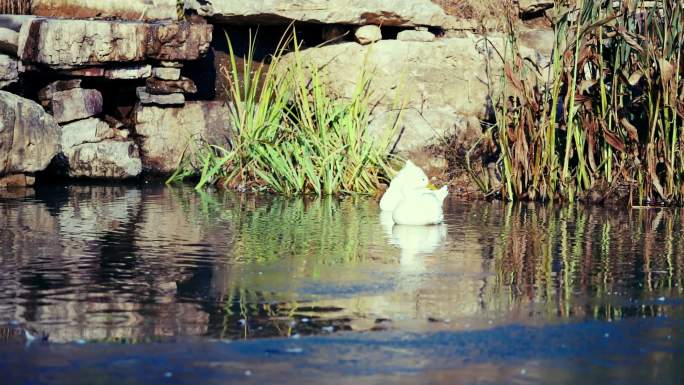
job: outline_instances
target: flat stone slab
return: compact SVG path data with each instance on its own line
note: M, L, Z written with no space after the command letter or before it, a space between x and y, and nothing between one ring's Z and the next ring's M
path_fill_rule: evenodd
M53 115L58 123L64 123L87 118L99 114L102 110L103 100L102 95L98 90L90 89L75 88L68 90L55 92L52 97L50 104Z
M183 78L179 80L162 80L155 78L148 78L146 82L146 92L156 95L171 94L177 93L192 94L196 93L198 90L194 82L188 78Z
M406 30L398 33L397 36L397 40L404 41L430 42L435 40L435 35L429 31L421 30Z
M450 19L441 7L429 0L349 0L342 2L335 0L306 0L302 1L270 0L249 1L241 0L185 0L186 9L197 12L201 16L210 17L221 22L251 24L287 24L292 21L298 21L325 24L343 24L360 25L373 24L387 26L413 26L420 25L442 27L448 24Z
M143 21L158 20L178 20L177 0L32 0L31 5L32 14L39 16L80 19L97 18L113 18L125 20Z
M20 58L25 62L41 64L57 69L68 69L119 62L142 62L149 59L173 61L182 60L195 60L208 51L211 40L213 27L208 24L195 24L186 22L170 23L152 23L88 20L44 19L39 18L25 22L20 31L18 53Z
M111 139L116 136L113 129L105 122L97 118L89 118L64 125L62 127L61 143L63 150L67 151L75 146L87 143L94 143L102 141L106 139Z
M156 78L164 80L180 80L181 72L180 68L162 67L158 67L153 69L153 74Z
M146 105L154 104L155 105L183 105L185 102L185 98L183 93L177 93L158 95L147 92L146 87L136 87L136 93L141 104Z
M152 75L152 66L148 64L137 64L133 65L115 68L109 68L104 71L104 77L110 79L138 79L147 78Z
M49 84L38 92L38 96L39 100L51 100L56 92L70 90L76 88L81 88L82 79L71 79L69 80L61 80L55 81Z

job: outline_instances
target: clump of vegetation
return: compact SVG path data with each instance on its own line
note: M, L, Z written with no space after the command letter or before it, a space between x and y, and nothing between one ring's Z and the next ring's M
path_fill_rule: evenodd
M286 195L313 193L319 195L354 193L374 194L382 179L394 172L390 165L391 140L394 135L393 127L389 127L380 137L371 138L368 133L371 88L369 74L364 70L359 74L354 94L348 99L335 98L327 89L322 71L314 66L303 62L299 43L294 33L282 39L268 63L256 64L254 58L255 45L251 35L249 48L241 67L228 37L230 68L226 69L232 126L232 140L229 147L207 146L200 148L201 174L198 189L208 184L219 183L224 186L244 190L266 190ZM170 180L182 179L192 173L195 162L189 160ZM291 48L291 53L285 57L286 48Z
M496 124L484 142L498 148L499 158L494 171L501 183L491 184L486 168L470 170L482 189L491 194L497 194L506 199L573 200L584 197L600 200L619 192L636 204L653 203L684 204L684 155L683 150L684 85L681 62L684 22L684 13L679 1L669 0L658 1L648 8L643 1L601 2L581 0L570 6L564 1L557 1L553 22L556 41L549 69L541 69L521 55L511 24L505 51L500 53L505 64L501 82L502 93L496 102Z

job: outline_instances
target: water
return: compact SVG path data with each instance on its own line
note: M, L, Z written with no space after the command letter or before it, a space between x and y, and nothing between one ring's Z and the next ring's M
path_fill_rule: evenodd
M199 194L189 188L154 186L90 186L70 185L34 190L8 190L0 193L0 371L12 383L143 383L217 384L229 382L328 383L684 383L684 211L677 209L641 209L446 202L444 225L418 228L386 225L373 198L294 199L216 192ZM36 339L27 342L25 330Z

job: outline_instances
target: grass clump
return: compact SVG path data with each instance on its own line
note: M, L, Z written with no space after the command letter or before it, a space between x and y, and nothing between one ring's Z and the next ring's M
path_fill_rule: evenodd
M379 138L371 138L369 134L371 82L368 71L362 70L358 77L353 95L347 99L333 97L326 86L323 72L318 68L303 62L300 43L292 32L289 38L283 38L267 64L254 61L255 41L250 34L249 48L241 66L228 37L230 68L226 69L232 126L232 139L229 147L205 146L202 150L202 165L198 189L208 184L219 183L224 186L244 190L265 190L286 195L309 194L326 195L352 193L374 194L382 179L393 172L389 162L393 127L389 127ZM181 179L189 174L187 168L188 162L170 180ZM286 57L287 47L292 50Z
M556 41L549 69L540 69L521 55L514 30L510 25L506 50L500 54L505 62L496 111L496 127L487 134L500 152L496 170L500 183L492 185L481 171L470 169L479 185L490 194L497 194L507 199L573 200L589 196L600 201L612 195L621 195L634 204L655 203L684 204L684 158L682 154L684 105L681 55L684 36L684 15L681 3L673 0L656 1L652 7L641 1L599 2L581 0L569 5L563 1L557 1L553 23Z

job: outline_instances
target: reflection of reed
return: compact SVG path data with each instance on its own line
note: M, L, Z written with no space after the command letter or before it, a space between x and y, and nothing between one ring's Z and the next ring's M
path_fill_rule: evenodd
M574 316L591 316L599 318L620 318L628 312L640 315L654 315L664 310L654 304L656 298L665 297L682 289L684 262L684 242L678 236L684 229L680 210L633 210L627 213L621 208L607 215L605 209L571 205L566 207L510 205L506 207L501 223L500 240L496 242L494 251L496 279L490 299L496 306L516 308L521 304L542 304L546 312L564 317ZM600 301L603 305L591 305L586 298L608 298L610 295L613 301Z
M286 198L267 196L226 193L219 194L199 193L207 220L220 220L230 224L233 230L231 258L235 265L231 268L226 280L222 327L218 334L223 338L250 338L275 335L289 336L292 330L291 322L305 317L310 318L311 326L319 327L334 324L336 328L346 328L343 320L338 320L333 317L322 320L317 319L316 311L303 313L299 311L302 304L291 299L295 297L286 292L273 293L269 291L249 288L273 285L294 290L300 282L318 278L331 267L342 265L346 267L366 260L371 254L364 246L372 242L373 237L383 238L382 228L377 225L377 209L372 205L358 202L362 197L347 197L341 200L333 197L314 197ZM292 274L270 274L263 276L253 269L268 269L272 265L278 265L277 269L288 269Z

